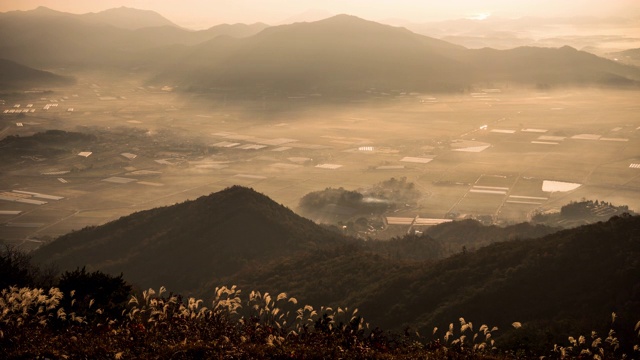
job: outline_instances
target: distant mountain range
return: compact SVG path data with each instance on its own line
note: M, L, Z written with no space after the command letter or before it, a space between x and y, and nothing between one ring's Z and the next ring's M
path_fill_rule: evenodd
M172 206L139 212L101 226L88 228L62 236L32 253L34 259L40 263L54 262L63 270L84 266L118 274L144 288L164 285L170 290L185 294L210 295L216 286L237 284L241 289L289 293L303 302L318 305L357 306L368 321L389 328L401 329L410 325L430 332L432 326L444 326L461 316L477 323L484 322L507 329L514 320L547 327L554 323L571 323L567 330L586 329L605 324L611 311L617 312L631 330L634 312L640 304L640 294L637 290L638 257L640 253L637 231L640 226L640 216L615 217L608 221L554 233L554 229L524 224L504 229L485 227L469 221L440 225L429 231L434 235L409 236L388 241L361 241L345 237L337 231L318 226L251 189L235 186L223 191ZM494 243L475 251L460 249L456 255L444 258L448 244L473 244L477 236L479 244Z
M88 22L101 23L120 28L133 30L138 29L152 27L161 27L166 26L178 28L178 26L169 20L165 18L156 12L147 10L142 10L124 7L105 10L100 12L78 15L79 18L86 19Z
M637 66L640 66L640 48L635 48L637 49L631 49L619 52L608 54L612 56L625 63Z
M387 23L405 27L416 33L434 37L467 47L477 49L487 47L499 49L509 49L521 46L560 47L568 45L578 49L587 51L600 55L626 46L622 43L632 44L636 41L633 34L637 33L640 26L639 18L630 13L628 17L586 17L580 16L558 17L537 17L529 16L518 18L504 18L486 13L484 17L456 19L432 22L418 23L389 19Z
M27 11L14 11L1 14L1 18L8 19L19 19L28 21L31 19L36 19L45 20L53 18L60 18L69 21L79 20L91 24L96 24L107 25L119 28L133 30L148 27L158 27L165 26L178 27L178 26L154 11L136 9L124 7L110 9L95 13L76 14L61 12L42 6L33 10Z
M319 21L269 27L263 24L245 25L222 25L201 31L189 31L178 27L155 13L125 8L115 9L95 14L73 15L38 7L34 11L0 13L0 50L5 58L44 69L63 67L69 71L81 69L122 69L128 74L134 71L152 83L173 85L185 90L209 91L213 88L226 91L285 94L306 93L339 94L343 92L361 92L368 89L415 91L460 91L476 85L485 87L512 84L534 87L588 85L637 87L640 80L640 69L601 58L569 47L555 48L524 47L507 50L481 49L473 50L412 32L407 29L385 25L346 15L339 15Z
M508 50L481 49L471 50L439 40L413 33L403 28L388 26L346 15L339 15L325 20L309 23L299 23L268 28L254 36L239 40L226 39L201 44L163 70L155 80L176 83L183 86L204 89L211 87L270 90L330 93L341 90L361 91L371 88L384 89L402 89L406 91L460 91L474 84L487 86L512 83L529 86L598 85L637 85L640 75L640 69L623 65L568 47L558 48L539 48L527 47Z
M101 12L78 15L60 12L43 7L34 10L0 13L0 50L4 57L31 66L45 68L54 68L59 67L76 69L103 67L107 70L120 67L128 69L144 64L162 61L161 55L186 50L174 47L197 44L221 36L240 37L253 35L268 26L264 24L252 24L218 25L206 30L194 31L181 28L154 12L122 7ZM161 54L146 52L157 47L165 47Z

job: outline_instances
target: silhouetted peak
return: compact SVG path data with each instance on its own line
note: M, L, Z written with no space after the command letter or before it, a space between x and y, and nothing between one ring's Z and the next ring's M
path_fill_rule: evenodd
M98 14L144 14L151 14L161 16L161 15L154 11L150 10L145 10L139 9L123 6L115 8L113 8L104 10L97 13Z
M275 202L264 194L258 192L251 188L237 185L234 185L223 190L197 199L196 201L204 201L208 203L213 202L225 202L240 207L255 206L257 202L266 205L280 205Z
M339 14L320 21L335 22L359 22L357 21L364 22L370 22L366 20L356 16L347 14Z
M86 18L105 23L116 27L133 30L147 27L170 26L176 27L178 26L155 11L149 10L145 10L121 6L121 7L109 9L94 13L89 13L81 16Z
M570 46L566 45L560 48L561 51L574 52L578 52L578 50Z
M391 29L396 27L388 25L383 24L368 20L352 15L344 14L340 14L325 19L310 23L311 25L315 24L322 25L327 25L340 27L357 28L384 28Z
M43 6L40 6L35 9L28 11L23 12L26 14L33 14L41 16L55 16L68 15L68 14L63 12L57 11L47 7Z

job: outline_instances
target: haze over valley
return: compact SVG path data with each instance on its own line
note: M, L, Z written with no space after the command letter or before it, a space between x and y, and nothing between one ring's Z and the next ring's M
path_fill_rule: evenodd
M562 205L585 198L606 200L638 209L638 175L633 165L638 163L637 85L640 70L570 48L518 48L510 50L472 50L394 27L343 14L316 22L268 27L264 25L218 26L198 33L181 29L156 13L127 9L78 16L39 7L34 11L4 13L2 44L6 70L3 115L3 238L13 243L52 238L85 226L101 224L138 210L172 204L238 184L252 187L295 210L303 195L331 187L363 191L392 178L404 178L419 190L415 198L381 217L449 219L476 217L492 223L510 223L529 220L534 213L558 210ZM53 195L30 204L14 200L34 197L31 193ZM395 233L373 235L385 239Z

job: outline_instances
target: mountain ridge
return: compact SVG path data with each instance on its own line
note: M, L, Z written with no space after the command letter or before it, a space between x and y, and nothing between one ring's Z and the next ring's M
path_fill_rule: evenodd
M182 56L177 63L165 68L154 80L174 82L180 86L204 89L211 88L246 88L251 84L265 90L296 92L330 92L337 89L346 89L359 92L370 88L391 89L402 89L406 91L461 91L475 84L511 83L534 87L571 85L638 86L640 79L640 69L624 65L567 47L559 48L543 48L525 47L506 50L482 49L472 50L440 40L413 33L405 28L389 26L345 14L310 23L298 23L270 27L251 37L235 41L231 48L218 48L209 43L199 44L192 53Z
M117 27L97 20L91 22L81 16L40 8L30 12L0 13L0 49L6 58L34 67L50 68L63 67L72 70L97 68L139 73L149 85L169 85L183 91L210 91L216 89L245 96L269 93L284 95L311 93L340 97L346 94L361 94L372 88L385 92L399 89L405 92L462 92L477 86L510 85L544 88L563 86L596 86L634 88L640 87L640 69L569 48L546 48L524 47L506 50L482 49L471 50L445 41L414 33L405 28L386 25L344 14L317 21L267 27L263 24L243 25L222 25L195 32L168 25L140 27L128 26ZM121 22L132 21L129 16L119 16ZM120 8L116 14L133 10Z
M109 9L98 12L79 15L89 21L96 21L120 28L132 30L149 27L168 26L179 28L180 27L155 11L138 9L122 6L123 7Z

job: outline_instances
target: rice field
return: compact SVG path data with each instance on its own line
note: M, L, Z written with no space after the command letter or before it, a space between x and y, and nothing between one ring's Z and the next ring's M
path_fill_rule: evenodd
M542 191L547 192L568 192L579 188L582 184L566 182L549 180L543 180Z

